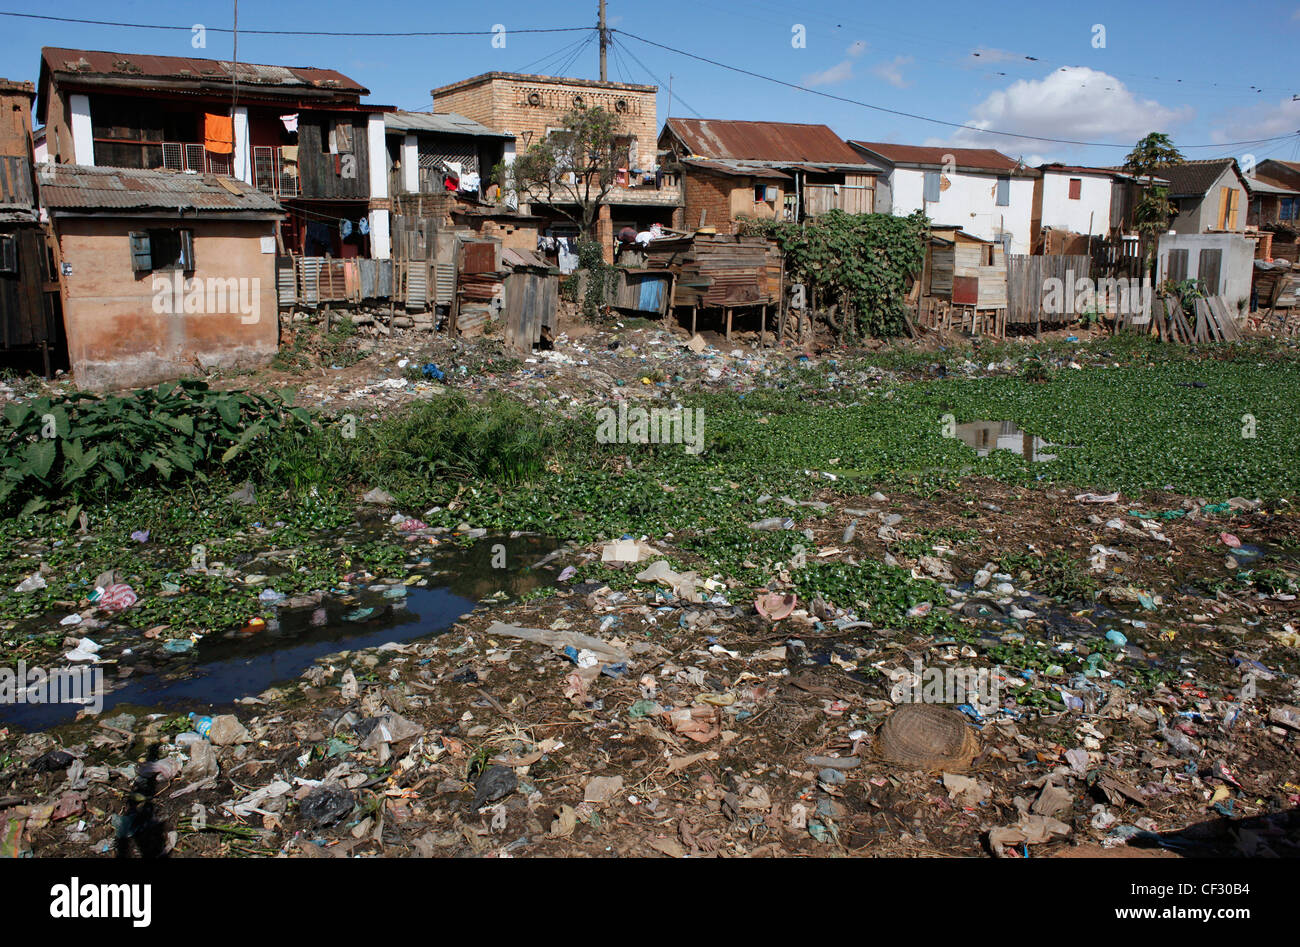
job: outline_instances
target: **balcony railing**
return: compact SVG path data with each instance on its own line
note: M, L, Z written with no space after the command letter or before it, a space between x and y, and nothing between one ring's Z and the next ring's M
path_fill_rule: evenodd
M162 142L163 168L179 171L187 171L232 176L232 156L209 153L201 143Z
M301 196L301 186L298 162L291 158L286 158L281 147L254 146L253 150L255 183L258 189L279 198L292 198Z

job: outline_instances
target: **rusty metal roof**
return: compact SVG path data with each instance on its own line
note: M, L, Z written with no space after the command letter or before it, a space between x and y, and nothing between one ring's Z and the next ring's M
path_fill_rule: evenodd
M753 161L807 163L811 164L861 166L864 160L826 125L754 121L691 119L674 117L667 120L666 126L692 154L708 158Z
M1009 172L1022 168L1022 163L993 149L980 149L902 145L898 144L852 140L851 144L873 156L877 156L895 165L908 165L941 167L947 163L950 155L958 169Z
M42 49L43 66L59 76L87 76L100 78L189 80L195 82L230 81L236 73L240 85L285 89L314 88L369 95L369 91L354 80L334 70L309 67L264 65L240 62L236 68L232 62L208 59L46 47Z
M773 168L760 165L747 165L742 162L730 160L720 160L700 158L683 158L680 163L687 166L696 167L726 176L751 177L774 180L790 181L791 176Z
M75 213L79 211L186 211L198 214L240 212L277 213L281 209L273 198L241 181L209 174L198 174L161 170L144 170L62 164L46 164L37 166L37 181L42 205L54 213Z

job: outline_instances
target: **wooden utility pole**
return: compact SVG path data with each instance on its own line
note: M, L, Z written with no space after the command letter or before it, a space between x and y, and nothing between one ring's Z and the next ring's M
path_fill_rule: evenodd
M607 81L607 48L608 36L606 26L606 0L599 0L599 14L600 68L600 80L603 82Z

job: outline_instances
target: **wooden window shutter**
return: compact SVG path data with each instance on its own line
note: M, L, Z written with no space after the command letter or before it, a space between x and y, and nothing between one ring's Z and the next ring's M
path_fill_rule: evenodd
M996 206L1009 206L1009 194L1011 181L1009 177L998 177L996 184Z
M1220 280L1222 261L1222 249L1202 249L1198 257L1198 279L1206 296L1216 296L1221 294Z
M180 259L181 269L187 271L191 271L195 269L193 245L193 231L188 229L182 229L178 231L180 240Z
M1219 229L1227 229L1227 216L1229 196L1231 189L1227 187L1221 187L1218 217L1218 225Z
M1185 249L1170 250L1168 258L1167 271L1166 276L1169 281L1175 283L1181 282L1187 278L1189 251Z
M938 201L940 198L940 176L939 172L925 172L924 179L924 188L923 199L926 201Z
M1225 229L1233 230L1237 229L1237 219L1240 193L1237 189L1233 188L1229 192L1229 221L1228 225Z
M148 272L152 270L152 254L149 234L145 232L130 232L129 237L129 243L132 262L133 272Z
M1077 178L1070 178L1068 184L1068 199L1077 200L1081 199L1081 179Z

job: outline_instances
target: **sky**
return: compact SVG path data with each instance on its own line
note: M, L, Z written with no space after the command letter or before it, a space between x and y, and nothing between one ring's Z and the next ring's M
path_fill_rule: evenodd
M1048 160L1095 165L1119 164L1137 139L1152 131L1168 132L1187 157L1300 160L1300 79L1289 79L1300 34L1300 0L1253 2L1249 8L1206 0L1040 4L982 2L871 3L860 0L809 0L800 4L763 0L658 0L652 3L608 0L608 26L614 30L609 79L659 85L658 119L675 116L826 123L843 138L901 143L996 148L1033 166ZM244 0L238 12L240 61L338 69L371 90L370 102L429 111L431 88L492 70L599 78L595 0L504 0L451 4L411 0ZM0 0L0 11L180 28L184 30L141 29L0 16L0 76L36 81L42 45L224 59L232 55L232 34L234 0L147 2L143 0L64 0L58 6ZM432 32L481 32L473 36L357 37L356 32ZM345 36L267 36L249 30L327 31ZM204 48L195 48L194 24L207 26ZM585 32L525 32L583 27ZM806 87L806 92L761 77Z

